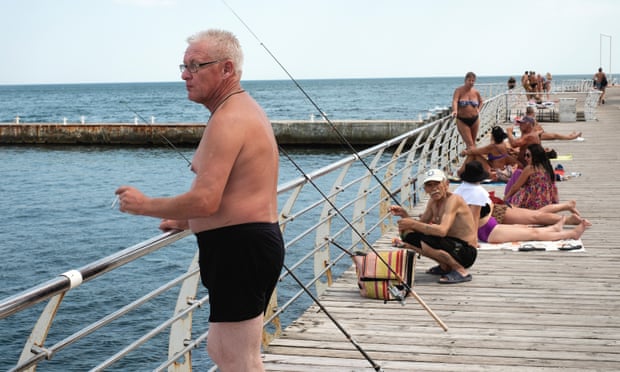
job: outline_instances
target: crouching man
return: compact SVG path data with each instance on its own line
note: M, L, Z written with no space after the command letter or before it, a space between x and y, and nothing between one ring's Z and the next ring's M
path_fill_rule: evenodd
M433 259L439 264L426 272L441 276L438 283L447 284L461 283L473 280L467 269L473 265L477 255L477 233L469 206L460 196L449 192L445 175L441 170L433 169L424 173L424 191L431 196L424 212L418 220L411 218L401 206L393 206L389 209L393 215L402 217L398 222L399 232L406 248L413 250L420 255Z

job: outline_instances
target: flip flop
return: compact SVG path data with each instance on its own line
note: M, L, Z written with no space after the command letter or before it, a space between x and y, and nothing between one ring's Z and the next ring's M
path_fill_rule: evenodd
M521 251L546 251L546 248L544 247L537 247L532 244L528 243L520 246L518 250Z
M583 248L582 245L578 244L564 243L557 249L564 251L575 250Z
M454 270L450 272L441 277L439 281L440 284L455 284L459 283L468 282L472 280L472 276L471 274L467 274L466 276L461 275L458 271Z
M449 271L446 271L441 268L440 265L438 265L433 267L432 267L426 271L427 274L438 275L444 275L449 273Z

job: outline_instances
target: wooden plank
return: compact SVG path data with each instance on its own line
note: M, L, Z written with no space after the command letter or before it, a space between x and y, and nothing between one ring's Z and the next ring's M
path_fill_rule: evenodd
M435 263L423 257L417 261L414 289L448 326L449 330L445 333L412 297L403 308L398 302L385 302L360 298L353 267L346 272L321 297L321 302L358 344L385 371L584 371L620 371L620 257L618 246L620 239L620 154L618 150L620 114L620 88L612 87L607 90L606 105L599 106L598 121L570 123L543 123L544 130L565 133L582 130L585 141L546 141L544 145L555 149L560 154L573 154L573 160L560 161L567 172L580 172L581 176L558 183L561 200L575 199L580 213L594 224L582 236L586 252L537 252L481 251L472 269L473 281L457 285L441 285L436 282L437 278L424 272ZM270 371L371 371L372 366L353 345L316 306L311 306L302 316L287 328L279 339L274 340L264 355L265 368ZM392 235L386 235L376 243L377 248L389 248ZM500 196L504 193L500 186L491 186Z

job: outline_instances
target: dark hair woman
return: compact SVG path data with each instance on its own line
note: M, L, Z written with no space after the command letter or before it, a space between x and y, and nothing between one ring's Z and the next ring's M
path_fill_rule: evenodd
M491 134L492 140L490 144L480 148L462 150L461 156L467 156L458 173L462 173L466 164L473 160L481 162L486 171L490 173L491 180L495 181L506 182L511 176L513 171L513 167L516 167L516 157L512 155L511 151L508 147L505 142L507 135L501 127L497 126L492 128Z
M530 144L525 153L525 157L527 164L516 181L505 195L504 200L512 205L523 208L534 209L539 209L547 205L558 203L559 199L557 187L555 183L555 176L553 168L548 158L544 148L539 144Z

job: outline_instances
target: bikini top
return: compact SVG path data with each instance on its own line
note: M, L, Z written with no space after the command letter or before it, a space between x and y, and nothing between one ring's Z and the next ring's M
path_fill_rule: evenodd
M458 102L458 106L463 107L468 106L477 107L479 106L479 102L476 100L459 100Z
M497 156L490 153L489 152L488 156L487 156L489 161L492 161L502 159L508 156L508 154L503 154L497 155Z

